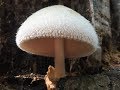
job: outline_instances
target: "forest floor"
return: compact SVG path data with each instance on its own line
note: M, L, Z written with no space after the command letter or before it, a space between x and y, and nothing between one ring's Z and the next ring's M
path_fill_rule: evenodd
M76 89L76 90L93 90L93 87L91 87L90 89L84 89L81 85L82 85L81 83L78 82L82 82L84 84L87 84L83 82L87 81L91 79L91 83L93 80L96 80L95 83L94 83L95 85L99 84L102 82L105 84L105 83L108 83L108 85L105 86L98 85L97 87L99 86L102 87L102 89L100 88L97 89L97 90L120 90L120 83L119 83L120 82L120 53L113 54L111 55L111 58L112 59L110 65L112 67L108 69L103 71L104 71L95 75L89 75L84 77L84 76L76 77L74 78L74 77L71 77L71 79L67 77L63 79L60 80L61 83L59 83L60 85L58 85L58 87L61 86L61 88L59 90L69 90L68 87L72 87L71 90L75 90L75 89L72 89L73 87L72 86L77 87L77 88L81 88L81 89ZM0 76L0 90L48 90L46 89L46 85L45 86L44 75L40 75L40 74L33 74L33 73L25 74L25 75L18 75L18 76L9 76L9 75L2 75L2 76ZM100 80L100 78L104 79L104 80L109 80L104 82L104 81L99 81L99 83L97 82L96 77L98 80ZM72 80L72 82L75 82L76 83L77 80L77 83L76 86L72 84L72 85L69 85ZM64 85L68 85L68 87L67 86L63 87ZM90 77L90 79L85 79ZM79 84L79 86L77 86L77 84ZM93 85L94 87L96 87L96 86ZM108 87L109 89L105 88ZM80 79L80 81L78 79ZM79 87L80 85L81 87ZM67 87L67 89L65 87ZM96 90L95 88L94 90ZM71 81L69 82L69 81ZM68 83L66 84L66 83ZM63 89L63 88L65 88ZM81 79L80 78L81 78ZM91 78L92 78L92 79ZM64 85L63 85L64 84ZM83 88L83 89L82 88ZM92 89L91 88L92 88Z
M15 77L11 76L1 76L0 79L1 83L0 84L0 90L46 90L46 86L44 80L44 76L42 75L30 73L30 74L23 75L13 76ZM106 82L109 83L110 86L107 87L111 88L113 88L109 90L120 90L120 69L119 65L112 65L114 66L116 67L110 69L106 71L103 71L102 73L94 75L92 76L91 74L90 78L95 78L93 79L97 78L100 79L102 77L105 81L107 75L107 79L108 78L110 79ZM61 86L64 86L62 84L68 83L69 79L70 78L65 77L67 78L61 80L60 82ZM77 80L73 77L72 76L73 80L71 79L70 79L71 81L75 80L78 81L78 77L77 78L76 76ZM63 89L63 87L61 87L61 89L59 90L70 90L68 89ZM94 90L92 89L82 89L85 90ZM107 83L103 81L99 81L100 84L100 82ZM105 88L101 89L103 90L108 90ZM80 78L84 78L84 75L83 77L79 77ZM75 89L77 90L82 90L80 89ZM81 79L82 80L84 80L80 82L82 82L85 80ZM86 77L89 78L89 77L90 76ZM97 84L99 83L97 82L96 82ZM100 86L103 87L105 86ZM70 89L73 90L74 90L74 89ZM99 90L100 90L100 89L96 89ZM114 88L116 89L113 89Z

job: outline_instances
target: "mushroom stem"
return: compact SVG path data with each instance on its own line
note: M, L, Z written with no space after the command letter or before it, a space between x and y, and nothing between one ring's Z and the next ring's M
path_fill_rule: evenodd
M54 46L55 44L54 48L55 46L54 50L55 48L55 78L58 79L65 76L65 68L64 55L64 39L56 38L54 41Z

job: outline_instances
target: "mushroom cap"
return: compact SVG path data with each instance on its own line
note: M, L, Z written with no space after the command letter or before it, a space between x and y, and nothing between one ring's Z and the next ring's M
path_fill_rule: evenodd
M78 57L82 57L91 55L96 49L98 46L98 37L94 29L94 28L87 19L86 19L78 13L75 11L67 7L60 5L53 5L55 6L50 6L42 9L34 13L29 17L27 19L20 27L17 33L16 38L16 43L18 47L24 51L25 51L32 54L39 55L54 57L54 39L56 38L60 38L64 39L64 49L65 57L67 58Z

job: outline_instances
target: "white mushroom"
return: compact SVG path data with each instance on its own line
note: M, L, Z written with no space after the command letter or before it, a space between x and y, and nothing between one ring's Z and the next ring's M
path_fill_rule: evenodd
M55 6L50 6L42 9L34 13L34 14L27 18L27 20L22 24L17 33L16 38L16 42L18 47L24 51L33 54L46 56L55 57L55 77L53 77L58 79L65 76L65 64L64 59L67 58L82 57L91 55L96 49L98 46L98 38L96 33L93 27L88 20L75 11L67 7L60 5L53 5Z

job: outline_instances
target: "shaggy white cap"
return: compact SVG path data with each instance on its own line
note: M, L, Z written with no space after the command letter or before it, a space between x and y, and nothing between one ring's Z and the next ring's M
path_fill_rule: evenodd
M18 47L24 51L28 52L29 53L40 55L50 56L54 56L54 44L52 44L54 40L52 39L54 38L64 38L65 40L65 51L66 57L80 57L87 56L91 54L95 51L98 46L98 38L95 31L93 27L88 20L75 11L67 7L60 5L53 5L55 6L50 6L42 9L34 13L34 14L27 18L27 20L22 24L17 33L16 38L16 42ZM71 49L71 48L75 48L78 50L76 55L76 51L72 52L69 49ZM81 51L82 48L87 49L89 49L84 52L84 50ZM73 42L76 43L74 46L74 44L72 45ZM68 51L72 53L67 54ZM78 46L75 46L78 43L79 43ZM77 49L77 47L78 47L80 48ZM84 43L83 45L81 44ZM51 39L49 39L50 37ZM69 46L70 48L68 48ZM50 40L52 41L49 41ZM47 44L49 45L46 45ZM81 53L78 53L79 52Z

